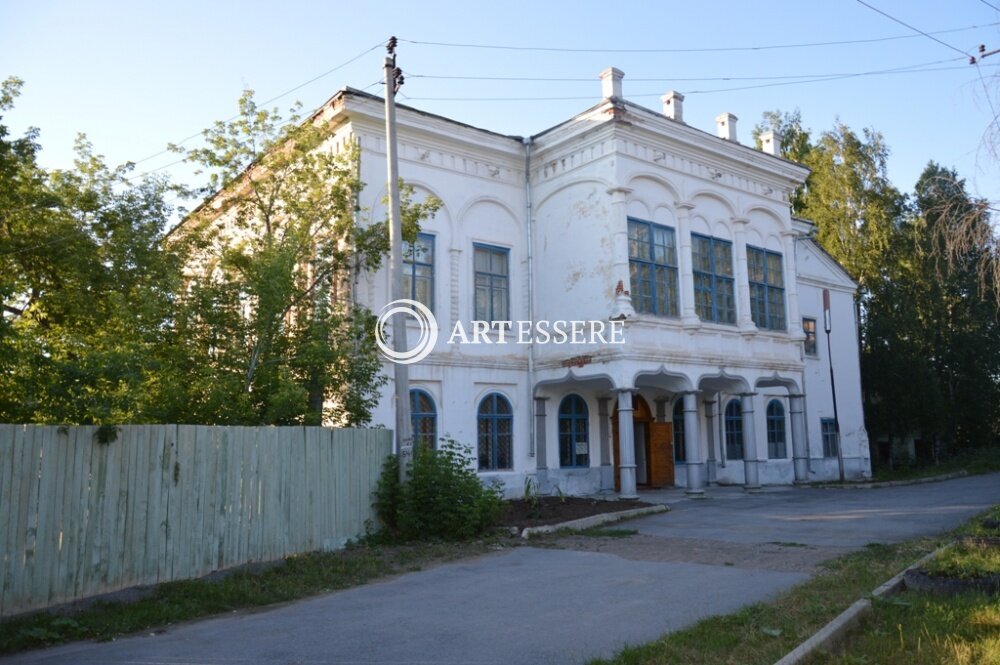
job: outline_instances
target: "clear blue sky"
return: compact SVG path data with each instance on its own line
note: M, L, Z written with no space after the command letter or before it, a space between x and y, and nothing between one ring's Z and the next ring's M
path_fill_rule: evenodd
M1000 49L1000 14L983 0L922 1L866 0L873 6L926 32L981 27L934 35L949 47L917 34L853 0L721 2L384 2L378 3L157 1L0 1L0 78L15 74L26 81L23 95L4 121L18 134L29 126L40 127L44 166L70 166L74 135L84 131L109 162L139 161L235 112L235 103L244 87L255 89L260 100L277 96L365 52L357 61L304 86L274 104L284 109L296 99L313 109L345 84L381 95L382 45L392 33L400 37L399 64L407 75L403 103L503 133L534 134L594 104L601 94L596 74L609 65L625 71L625 97L658 110L660 94L674 88L686 94L685 120L699 128L714 132L714 116L726 110L740 117L740 139L746 143L763 110L800 108L806 126L817 132L830 128L837 117L857 130L867 126L881 131L892 150L890 178L907 192L929 159L957 168L975 194L1000 200L1000 161L981 146L984 133L995 119L975 67L967 65L958 51L973 53L980 43ZM740 90L717 90L791 80L684 80L700 78L846 74L915 66L945 70L859 77ZM895 36L906 38L868 43L730 52L627 53L607 50L717 48L874 39ZM412 41L579 49L583 51L523 51L433 46ZM983 61L982 72L1000 109L1000 54ZM585 81L497 81L442 79L433 76L581 78ZM138 171L162 167L178 159L173 153L140 162ZM190 182L185 167L169 166L165 172ZM481 101L473 98L520 98L516 101Z

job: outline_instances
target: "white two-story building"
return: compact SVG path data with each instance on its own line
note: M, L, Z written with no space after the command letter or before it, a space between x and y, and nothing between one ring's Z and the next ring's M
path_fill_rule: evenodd
M685 124L682 94L666 93L661 113L629 102L622 95L622 72L610 68L601 74L602 100L579 115L529 138L502 135L400 105L397 110L400 175L421 196L434 195L444 204L410 248L404 266L407 295L428 305L442 331L431 354L409 368L415 438L428 446L446 436L472 447L481 477L502 480L509 495L519 494L530 476L541 492L588 493L617 490L627 498L643 487L682 486L697 494L713 483L758 486L837 479L839 445L847 478L857 479L871 473L863 419L853 281L812 239L812 224L790 215L789 195L806 177L807 169L777 156L777 137L765 135L763 152L738 142L735 115L720 114L716 136ZM359 144L364 205L375 220L385 217L386 147L383 100L359 91L344 88L316 113L333 124L335 145ZM465 345L452 334L457 324L470 332L475 322L622 321L622 344L582 336L583 343L511 343L500 344L497 333ZM389 300L388 268L359 276L354 297L377 313ZM838 438L823 313L823 290L829 291L832 330L829 340L837 391ZM394 426L393 387L390 382L376 411L374 423Z

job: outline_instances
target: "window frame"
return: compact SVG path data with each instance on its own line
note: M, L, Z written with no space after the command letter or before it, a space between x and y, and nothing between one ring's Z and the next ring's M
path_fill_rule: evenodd
M426 240L430 247L430 261L417 261L414 250L414 244L404 240L403 247L403 268L404 292L409 299L420 302L433 312L435 300L435 268L436 256L435 235L421 232L417 234L416 240ZM429 302L424 302L417 296L417 279L426 279L428 283ZM430 268L430 277L416 274L420 267ZM409 289L405 288L405 281L409 279Z
M819 357L817 318L811 317L802 317L802 326L805 337L803 341L803 349L806 356L813 357ZM811 322L811 328L807 326L807 322Z
M747 245L748 278L750 293L750 303L751 317L758 329L778 331L787 331L787 308L785 298L784 259L782 253L760 247ZM773 257L778 259L781 269L779 274L781 285L772 284L772 279L770 274L768 257ZM762 281L754 280L753 275L753 266L752 255L759 255ZM777 293L780 301L780 320L777 319L778 315L771 312L773 293ZM763 312L759 309L763 304Z
M676 399L674 405L671 410L671 419L673 428L674 460L675 464L682 463L686 463L685 430L683 397Z
M510 248L482 243L473 243L473 319L478 321L497 322L510 320L510 297L511 291ZM490 253L492 266L492 255L503 255L505 264L505 274L479 270L476 266L476 254L481 250ZM497 281L502 281L504 296L503 306L505 310L505 316L501 318L496 317L497 304L495 295L498 288ZM489 299L488 312L479 312L478 293L480 288L488 289ZM489 286L481 287L479 283L480 276L486 277L489 282Z
M590 468L589 407L583 397L575 393L571 393L564 396L560 402L557 412L557 433L559 445L559 454L560 468ZM581 429L583 438L587 445L587 453L581 454L576 451L576 443L580 441ZM569 431L563 432L563 423L569 424ZM564 409L571 405L573 409Z
M633 307L637 312L668 318L678 318L680 309L679 252L676 230L672 227L629 216L627 220L630 290ZM673 263L669 263L666 256L662 263L656 259L657 247L661 246L655 240L656 231L666 232L672 242L662 246L672 251ZM634 255L632 251L633 244L640 245L640 240L633 238L632 229L639 226L646 227L650 241L642 243L647 250L647 256ZM646 297L638 287L640 283L649 286L648 306L645 302ZM650 277L646 279L639 279L637 268L646 268ZM662 270L665 276L663 286L659 284L658 273ZM657 291L662 287L668 292L662 297Z
M820 418L820 429L822 441L823 457L827 459L838 457L839 439L839 434L837 430L835 418Z
M737 325L737 294L736 290L733 245L732 241L693 232L691 234L692 270L694 289L694 303L696 313L702 321L727 325ZM732 307L725 310L732 314L724 320L720 318L719 296L720 292L719 283L729 284ZM730 260L729 275L719 273L716 264L716 244L728 247ZM707 241L709 264L709 272L698 269L695 259L695 250L696 244L701 241ZM711 310L708 317L703 316L702 306L698 297L700 293L708 294ZM699 284L699 278L707 278L709 284L708 288Z
M724 434L726 449L726 460L741 460L745 459L745 444L743 428L743 417L742 406L740 398L732 398L727 403L723 412L724 416ZM739 451L738 455L732 454L732 451L738 443ZM736 412L733 414L729 413L732 410ZM738 437L738 441L734 440Z
M429 446L425 445L425 449L437 449L438 417L436 404L432 395L425 389L420 387L410 388L411 425L414 445L427 442L420 439L426 435L421 433L419 425L421 420L431 420L432 424ZM430 410L422 410L418 409L419 404L418 397L424 397L430 406Z
M769 401L766 408L766 425L769 459L787 459L787 431L784 405L781 400L774 398ZM777 411L773 411L776 406Z
M477 467L480 472L509 471L514 469L513 450L513 410L510 400L500 392L490 392L481 399L477 407ZM488 465L484 466L483 433L482 426L485 422L488 426L486 434ZM509 466L500 467L501 445L506 448L505 452ZM500 422L509 422L507 433L503 434L499 430ZM507 413L501 413L497 407L501 404L506 405ZM487 403L491 407L489 411L484 411L484 407Z

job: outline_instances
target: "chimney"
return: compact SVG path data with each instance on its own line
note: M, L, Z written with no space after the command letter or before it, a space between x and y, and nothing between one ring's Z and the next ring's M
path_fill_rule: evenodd
M716 117L717 128L718 136L726 140L734 142L738 142L737 137L736 125L738 118L731 113L725 112Z
M769 155L780 156L782 148L780 137L772 130L760 134L761 147L762 151Z
M679 122L683 122L683 107L684 95L676 91L671 90L661 97L663 108L663 113L666 117Z
M604 99L613 98L622 99L622 80L624 76L623 72L614 67L610 67L601 72L600 77L602 88L602 95Z

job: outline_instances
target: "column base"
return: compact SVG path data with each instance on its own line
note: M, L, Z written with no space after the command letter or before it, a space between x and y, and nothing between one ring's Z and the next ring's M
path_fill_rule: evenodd
M702 499L706 498L705 490L701 489L686 489L684 493L688 497L694 499Z
M758 484L759 485L745 485L743 490L747 493L761 493L763 490L762 486Z

